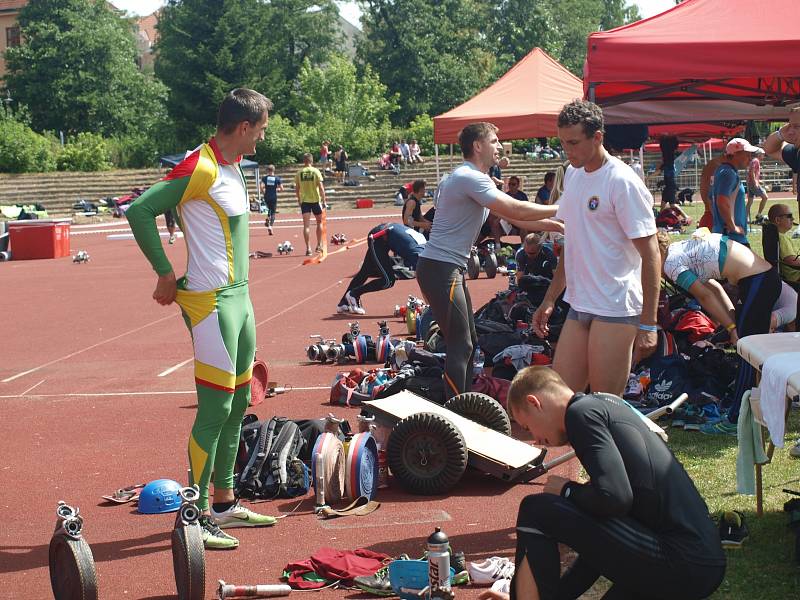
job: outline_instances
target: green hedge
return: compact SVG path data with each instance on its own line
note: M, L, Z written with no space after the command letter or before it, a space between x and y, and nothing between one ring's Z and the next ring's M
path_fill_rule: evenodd
M51 138L38 134L25 124L11 119L0 119L0 172L18 173L52 171L56 169L56 161L57 143Z

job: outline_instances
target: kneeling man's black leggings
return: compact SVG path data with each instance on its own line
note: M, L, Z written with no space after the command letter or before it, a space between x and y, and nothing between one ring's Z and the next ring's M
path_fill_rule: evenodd
M590 588L601 575L612 581L613 587L603 596L604 600L637 599L692 600L705 598L715 591L724 577L725 567L691 564L665 551L662 538L633 518L600 518L578 509L572 501L552 494L542 493L526 497L521 504L516 528L517 538L516 563L518 572L523 560L527 559L542 600L558 600L577 599ZM560 578L559 542L571 547L579 556L570 569ZM515 580L511 583L511 600L526 600L516 597Z
M471 389L472 379L472 359L477 340L471 301L464 277L464 270L455 264L420 257L417 266L417 278L421 291L431 308L434 318L439 326L446 344L445 382L446 400Z

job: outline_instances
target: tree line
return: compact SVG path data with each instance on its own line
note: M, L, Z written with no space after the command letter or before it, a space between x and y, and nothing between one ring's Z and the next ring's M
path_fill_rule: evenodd
M493 82L534 47L539 46L579 76L582 70L588 33L638 20L638 11L623 0L361 0L363 34L358 41L355 61L342 53L343 41L337 22L338 9L332 0L169 0L159 14L153 73L139 69L133 19L113 10L103 0L31 0L18 14L23 43L6 51L5 105L0 118L0 171L23 171L151 166L159 153L173 153L194 147L213 133L216 107L224 93L236 87L251 87L272 98L275 108L265 142L258 146L257 161L284 164L296 161L301 153L318 148L322 139L345 147L352 158L374 157L396 138L416 138L424 150L432 150L432 116L453 108Z

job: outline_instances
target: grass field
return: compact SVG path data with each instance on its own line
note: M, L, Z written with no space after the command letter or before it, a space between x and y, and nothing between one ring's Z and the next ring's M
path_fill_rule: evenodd
M680 430L669 430L670 446L691 475L713 514L726 510L743 511L751 534L741 549L728 551L728 567L725 580L713 598L730 600L786 600L800 598L800 566L794 561L794 534L786 528L787 514L783 512L783 503L792 497L782 491L785 487L800 492L800 460L789 457L788 449L800 435L800 416L795 410L786 433L786 448L776 450L771 464L764 468L764 515L758 518L755 513L755 497L742 496L735 493L736 483L735 469L737 453L737 438L726 436L712 436ZM754 225L749 237L753 250L761 256L761 228ZM702 214L702 202L683 206L684 210L696 223ZM680 239L688 236L695 227L691 226L686 234L675 237ZM796 205L793 201L781 200L792 208ZM768 207L777 202L770 200Z

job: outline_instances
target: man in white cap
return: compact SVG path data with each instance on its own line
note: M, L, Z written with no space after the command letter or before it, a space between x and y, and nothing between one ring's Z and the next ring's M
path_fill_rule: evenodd
M745 199L745 191L738 172L747 167L753 153L759 150L743 138L733 138L726 144L725 155L714 174L714 181L711 192L713 223L713 232L725 234L731 239L748 246L747 234L748 230L747 209Z

